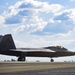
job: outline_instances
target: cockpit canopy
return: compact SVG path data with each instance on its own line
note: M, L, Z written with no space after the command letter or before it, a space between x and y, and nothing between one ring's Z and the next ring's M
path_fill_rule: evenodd
M45 49L50 49L56 51L67 51L69 50L61 46L47 46L49 47L45 47Z
M59 46L54 46L57 48L63 48L65 47Z

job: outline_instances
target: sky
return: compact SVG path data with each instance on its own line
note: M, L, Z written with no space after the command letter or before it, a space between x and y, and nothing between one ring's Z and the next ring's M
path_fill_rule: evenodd
M69 50L74 52L75 50L75 0L12 0L14 1L8 0L0 0L0 35L11 34L12 34L16 47L35 47L35 48L39 47L54 46L58 46L56 45L62 46L68 49ZM56 62L61 61L75 61L75 56L70 57L54 58ZM44 61L48 61L51 59L47 58L33 58L29 57L28 59L27 57L27 61L37 61L35 60ZM0 55L0 61L2 61L6 59L9 60L13 58L13 59L17 60L17 57L8 56L2 55Z

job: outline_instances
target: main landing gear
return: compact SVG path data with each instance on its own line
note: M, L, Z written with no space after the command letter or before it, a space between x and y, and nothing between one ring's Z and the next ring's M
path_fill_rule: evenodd
M24 57L18 57L18 61L25 61L27 59Z

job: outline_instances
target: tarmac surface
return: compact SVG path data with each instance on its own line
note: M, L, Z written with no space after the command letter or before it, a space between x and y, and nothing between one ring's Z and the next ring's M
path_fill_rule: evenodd
M0 75L75 75L75 63L73 62L56 62L52 63L48 62L0 62Z

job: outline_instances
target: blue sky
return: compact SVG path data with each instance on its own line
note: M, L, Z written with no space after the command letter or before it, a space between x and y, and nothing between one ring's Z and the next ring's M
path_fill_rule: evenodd
M12 34L13 37L16 45L18 47L40 47L56 45L60 45L65 47L72 51L75 51L75 0L13 0L15 1L7 0L0 0L0 35L11 34ZM74 60L75 62L75 57L67 57L63 58L58 58L54 60L57 61L62 61L66 60L69 61ZM12 58L17 59L17 57L10 57L2 55L0 55L0 59L1 61L5 59L6 57L6 59L10 59ZM49 58L37 58L38 60L43 61L47 61L45 60L49 61ZM31 60L31 58L27 58L28 61L36 61L36 58L32 58Z

